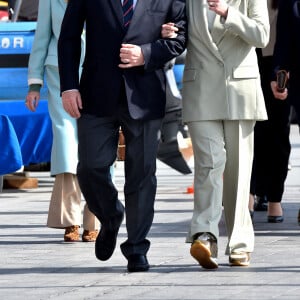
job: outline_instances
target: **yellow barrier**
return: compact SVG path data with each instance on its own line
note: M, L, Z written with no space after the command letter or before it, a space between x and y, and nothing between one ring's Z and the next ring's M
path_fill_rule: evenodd
M8 3L4 1L0 1L0 7L4 7L2 8L8 7Z

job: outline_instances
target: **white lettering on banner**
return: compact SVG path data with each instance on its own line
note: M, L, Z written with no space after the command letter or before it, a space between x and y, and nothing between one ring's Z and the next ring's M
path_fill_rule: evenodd
M18 48L24 48L24 38L22 37L15 37L11 38L7 37L3 37L0 44L1 46L0 48L6 49L11 48L15 49Z
M24 39L21 37L15 37L13 40L13 47L15 48L19 47L20 48L24 48Z
M9 38L2 38L1 43L1 48L7 49L7 47L8 49L10 45L10 41Z

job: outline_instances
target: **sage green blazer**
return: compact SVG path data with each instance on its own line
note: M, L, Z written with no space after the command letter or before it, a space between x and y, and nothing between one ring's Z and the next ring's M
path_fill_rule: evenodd
M183 79L183 118L184 122L207 120L262 120L267 118L263 95L261 88L259 72L255 47L263 48L269 43L269 20L266 0L227 0L229 7L227 19L223 20L220 16L216 16L211 30L209 31L207 13L208 8L206 0L187 0L187 9L189 34L185 67Z

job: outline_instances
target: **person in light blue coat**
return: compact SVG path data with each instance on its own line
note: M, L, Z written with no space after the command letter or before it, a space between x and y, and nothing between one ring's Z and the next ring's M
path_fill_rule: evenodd
M26 104L29 110L34 112L38 105L40 97L40 90L44 82L44 75L45 75L48 87L48 107L50 116L52 121L53 141L51 156L51 175L55 176L55 180L49 208L47 224L48 227L65 229L64 240L70 242L79 240L79 228L81 225L81 194L76 175L78 156L77 125L75 119L65 112L60 95L60 90L57 55L57 44L60 32L61 24L68 1L64 0L41 0L39 4L37 27L28 66L28 77L29 91L26 97ZM85 205L83 215L83 225L84 231L82 237L82 241L95 241L98 233L99 223L98 219L90 212L86 204ZM82 49L84 49L84 39L82 39Z

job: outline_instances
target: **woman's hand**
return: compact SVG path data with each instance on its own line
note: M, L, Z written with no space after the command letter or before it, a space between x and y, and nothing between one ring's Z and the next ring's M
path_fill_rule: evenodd
M33 112L35 112L38 105L38 103L40 99L40 93L36 91L29 91L26 97L25 104L28 109Z
M208 5L210 10L215 12L217 14L225 18L227 17L228 11L228 7L229 7L225 0L207 0Z
M271 87L273 94L276 99L282 100L286 100L287 96L288 96L288 92L287 88L282 92L278 92L277 86L277 82L276 81L272 81L271 83Z
M163 38L175 38L177 37L177 33L178 29L175 25L175 23L169 22L170 23L163 24L162 27L161 34Z

